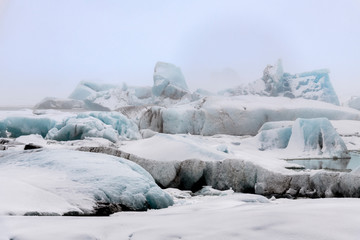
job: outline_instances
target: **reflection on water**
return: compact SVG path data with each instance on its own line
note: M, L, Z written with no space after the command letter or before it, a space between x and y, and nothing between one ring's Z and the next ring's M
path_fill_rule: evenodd
M350 152L351 158L351 159L318 159L296 160L288 160L289 163L295 163L303 166L307 169L324 169L335 170L346 171L350 171L360 166L360 154L358 153L352 152L351 154Z

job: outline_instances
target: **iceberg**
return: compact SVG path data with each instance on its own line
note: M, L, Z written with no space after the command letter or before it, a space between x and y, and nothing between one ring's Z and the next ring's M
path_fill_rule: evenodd
M53 98L49 97L44 99L33 107L36 109L83 109L84 107L84 103L82 100L70 99L65 99Z
M140 133L136 124L130 120L120 113L110 112L91 112L89 113L81 113L76 116L72 116L67 118L61 123L57 124L54 128L50 129L46 136L47 139L50 139L60 141L79 140L88 137L99 137L107 139L113 142L117 142L121 138L129 140L132 139L137 139L141 138Z
M276 97L281 96L291 98L302 98L322 101L334 104L339 106L339 99L330 81L329 74L329 70L325 69L318 70L296 74L285 73L283 70L281 59L276 64L267 66L264 70L263 77L245 86L239 86L235 88L227 89L219 92L220 95L231 96L244 95L253 94L251 95L271 96Z
M324 117L333 120L347 119L348 120L360 120L360 114L358 111L323 102L303 99L291 99L283 97L275 97L253 96L249 95L245 96L222 97L218 96L208 96L196 101L185 104L163 107L155 106L148 108L142 115L139 120L139 129L150 129L154 131L173 134L188 133L196 135L204 135L209 136L217 134L240 135L256 135L263 124L267 122L278 121L293 121L299 118L315 118Z
M324 118L318 118L316 119L297 119L294 123L292 128L292 132L287 148L288 151L300 153L303 158L304 155L319 155L323 157L334 158L349 158L347 147L342 139L336 131L328 119Z
M153 76L154 84L152 90L153 95L159 97L164 97L174 99L181 99L185 95L189 93L188 87L185 81L185 79L180 69L174 65L169 63L158 62L155 67Z
M349 158L348 150L343 140L327 118L321 118L307 119L299 118L293 122L285 121L265 123L260 130L256 138L259 150L282 149L286 149L287 154L290 154L291 158Z
M358 96L353 96L347 101L346 101L344 105L349 106L347 107L353 108L357 110L360 110L360 97Z
M260 131L258 135L256 136L259 143L258 149L262 151L264 150L273 149L282 149L287 147L289 142L289 140L292 134L292 128L290 127L283 127L285 128L280 128L265 130Z
M67 150L35 150L30 152L17 152L8 154L0 158L0 190L1 194L0 205L0 212L4 214L29 215L108 215L119 210L141 210L165 208L173 204L172 198L158 187L149 173L133 162L117 157L95 153L89 153Z
M10 116L0 121L0 137L9 137L16 138L23 135L38 134L45 137L49 130L56 125L56 121L50 118L42 117Z
M37 110L33 113L28 112L14 112L9 116L2 119L0 117L0 137L6 138L7 137L16 138L25 135L37 134L42 136L43 138L61 141L78 140L88 137L100 137L115 142L122 139L127 140L137 139L142 138L136 123L120 113L114 112L90 112L77 114L60 112L52 110Z
M117 85L109 84L99 84L94 82L86 81L81 81L75 89L70 95L69 98L72 99L80 100L84 100L91 95L95 93L109 90L118 87Z

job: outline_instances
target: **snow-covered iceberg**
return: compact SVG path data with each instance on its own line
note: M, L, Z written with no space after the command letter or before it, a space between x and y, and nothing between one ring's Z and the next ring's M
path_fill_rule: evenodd
M61 141L78 140L88 137L98 137L107 139L113 142L123 139L129 140L141 138L137 124L120 113L114 112L100 112L68 113L50 110L36 110L35 114L28 111L15 111L2 118L0 117L0 137L9 137L16 138L23 135L38 134L45 138Z
M344 105L349 107L352 108L359 110L360 110L360 97L358 96L353 96L347 101L346 101Z
M78 140L83 139L86 137L99 137L107 139L113 142L117 142L120 138L127 139L137 139L141 138L137 125L133 122L120 113L110 112L91 112L89 113L81 113L76 116L72 116L66 119L62 122L58 124L47 133L46 138L61 141Z
M217 134L242 135L256 135L263 124L270 121L293 121L299 118L314 118L325 117L331 120L347 119L350 120L360 120L360 112L349 108L346 108L323 102L303 99L292 99L281 97L272 97L252 96L248 95L246 96L235 96L229 97L211 96L205 97L197 101L186 104L164 107L155 106L148 109L141 117L139 123L139 129L146 129L148 128L154 131L173 134L184 133L188 133L198 135L205 135L209 136Z
M84 102L82 100L72 99L61 99L57 98L47 97L33 107L36 109L83 109L85 106Z
M70 99L83 100L88 99L86 98L90 96L93 94L100 92L109 90L115 88L119 87L118 86L113 84L99 84L94 82L88 81L81 81L77 86L73 92L71 93L69 97Z
M256 137L259 150L280 149L286 149L287 154L290 154L289 158L349 158L348 150L343 140L327 118L322 118L304 119L300 118L293 122L286 121L284 122L271 122L265 123L259 131L259 133Z
M136 164L124 159L107 155L65 150L40 150L29 152L18 152L6 154L0 158L0 210L1 214L54 215L107 215L120 210L140 210L164 208L172 205L173 201L171 197L157 186L149 173Z
M331 124L329 120L325 118L318 118L316 119L297 119L294 123L292 128L292 132L287 148L287 150L293 153L297 152L302 157L306 156L311 155L333 158L349 158L347 147L342 139Z
M329 70L325 69L318 70L296 74L285 73L283 70L281 59L276 64L267 66L264 70L262 78L245 86L241 86L221 91L220 94L234 96L252 94L266 96L280 96L292 98L302 98L322 101L334 104L339 106L339 99L330 81L329 74Z
M153 95L159 97L164 97L174 99L179 99L188 93L190 93L184 77L180 69L172 64L162 62L158 62L155 67L153 76L154 84L152 90Z

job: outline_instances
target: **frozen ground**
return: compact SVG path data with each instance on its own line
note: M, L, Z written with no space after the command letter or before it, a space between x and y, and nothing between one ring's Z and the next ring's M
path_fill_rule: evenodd
M360 199L301 199L297 200L279 199L270 201L263 197L254 195L237 193L224 196L203 196L184 199L175 206L165 209L142 212L122 212L106 218L92 217L34 217L0 216L0 239L34 240L63 239L73 240L106 239L129 239L133 240L142 239L152 240L187 239L191 240L232 239L315 239L320 240L359 239L360 231L358 225L360 221Z

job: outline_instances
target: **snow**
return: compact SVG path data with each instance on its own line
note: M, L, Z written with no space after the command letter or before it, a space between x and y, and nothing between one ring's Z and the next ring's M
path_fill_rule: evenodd
M266 239L270 238L282 240L295 239L311 239L328 240L343 239L356 240L360 234L358 223L360 219L360 199L304 199L298 200L278 199L271 201L256 195L234 193L230 195L220 196L201 196L181 199L180 204L169 208L144 212L121 212L107 218L93 217L89 218L63 217L39 217L0 216L0 239L27 239L31 240L54 239L82 240L87 239L129 239L133 240L142 239L157 240L166 239L193 239L197 240L208 239Z
M1 157L0 166L1 177L0 186L1 197L0 204L0 214L22 215L36 212L42 215L55 214L61 215L71 212L75 212L79 214L93 214L99 206L109 204L121 205L134 210L145 210L149 208L163 208L172 205L172 198L158 187L149 173L133 162L113 156L67 150L38 150L8 153Z

